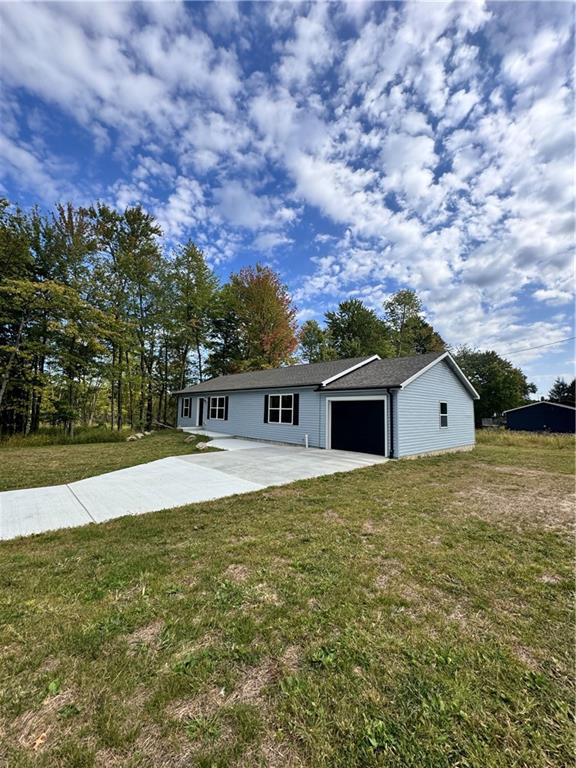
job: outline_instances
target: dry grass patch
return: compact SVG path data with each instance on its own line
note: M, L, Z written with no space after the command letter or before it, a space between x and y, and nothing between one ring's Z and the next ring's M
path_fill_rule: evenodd
M225 578L236 583L243 583L247 581L250 575L250 570L245 565L239 564L230 564L226 569L224 573Z
M75 706L75 697L72 690L67 690L47 697L38 709L26 711L14 720L10 728L12 738L22 747L33 752L40 752L46 749L56 739L60 739L71 729L63 724L61 717L67 708Z
M158 649L160 644L161 636L165 626L163 621L158 620L139 628L133 632L128 636L128 644L133 651L144 647L153 651Z
M571 533L574 528L576 505L576 497L574 491L574 479L568 475L521 468L513 468L476 465L481 468L475 481L457 491L452 504L457 514L472 515L488 522L505 524L521 531L527 526L544 530ZM493 478L492 469L498 473L499 479Z

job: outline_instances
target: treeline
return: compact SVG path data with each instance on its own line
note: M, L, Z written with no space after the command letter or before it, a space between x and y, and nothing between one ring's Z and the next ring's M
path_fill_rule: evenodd
M124 426L149 430L155 423L174 424L174 391L207 377L304 361L309 362L377 354L384 358L443 351L447 344L426 320L416 292L402 289L387 299L379 314L354 297L340 303L337 309L325 313L323 326L310 319L297 328L295 308L285 285L273 270L260 264L242 269L223 284L209 267L201 250L191 241L167 252L157 220L140 207L128 207L122 213L102 204L81 208L61 204L48 214L35 210L25 212L0 199L0 435L36 433L41 425L60 426L70 435L76 425L106 424L120 431ZM520 370L494 353L462 348L453 354L483 398L475 404L477 420L523 403L535 390Z
M150 428L154 422L173 423L171 392L199 379L233 371L278 365L289 360L298 346L295 311L286 288L272 269L259 265L241 270L222 285L209 267L202 253L191 241L168 253L163 249L159 224L139 206L119 212L101 204L90 207L58 206L52 213L24 212L0 200L0 434L36 432L41 423L59 425L72 432L75 424L107 423L114 428Z
M321 327L317 321L311 320L304 322L300 331L300 341L303 358L308 362L355 357L364 355L379 354L381 358L406 356L446 350L446 345L443 339L423 317L423 307L416 293L411 290L400 290L384 303L382 317L367 307L358 299L350 299L340 303L337 310L325 312L325 326Z

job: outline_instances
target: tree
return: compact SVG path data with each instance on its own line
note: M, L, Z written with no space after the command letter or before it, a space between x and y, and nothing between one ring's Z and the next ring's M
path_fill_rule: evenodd
M207 344L209 351L206 367L206 371L210 377L236 373L242 370L246 356L246 351L243 336L241 332L241 320L237 310L236 298L230 284L225 284L217 293L210 309L210 319Z
M246 267L231 276L230 282L231 296L240 324L239 328L245 352L245 358L242 362L242 367L247 370L278 366L291 361L291 357L298 344L295 317L296 311L286 287L275 272L267 266L257 264L253 267Z
M440 335L422 318L423 310L421 302L415 291L406 289L397 292L384 304L385 320L388 327L395 356L397 357L445 350L446 346Z
M194 350L196 358L196 367L199 381L203 381L203 351L208 339L210 329L211 313L219 287L218 280L207 264L203 252L189 240L185 245L179 248L169 268L169 277L171 286L169 311L177 345L180 353L180 388L185 386L188 369L188 358L190 350Z
M383 357L389 357L392 350L386 326L376 313L369 309L359 299L350 299L339 304L337 311L329 311L325 314L327 329L337 358L357 357L377 354Z
M304 360L308 363L312 363L334 359L336 355L335 351L331 345L329 333L322 328L316 320L307 320L302 325L300 329L299 338L300 346Z
M480 400L474 401L476 422L479 427L482 418L488 418L502 414L503 411L524 405L529 399L530 394L536 392L536 386L528 381L524 373L519 369L493 351L481 351L462 346L454 355L456 361L479 394Z
M549 393L549 401L556 402L562 404L576 406L575 397L575 380L573 379L571 383L567 383L563 378L557 378Z

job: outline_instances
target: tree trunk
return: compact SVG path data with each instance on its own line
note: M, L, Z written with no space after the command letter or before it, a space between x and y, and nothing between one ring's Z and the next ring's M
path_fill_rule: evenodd
M1 408L3 400L9 379L11 369L16 355L19 350L22 338L26 317L26 315L23 315L19 325L15 344L13 349L9 356L7 364L0 381L0 408Z
M118 351L118 372L117 395L117 430L121 432L123 425L123 366L122 368L123 352L121 345Z
M134 424L133 396L133 384L131 372L129 356L128 350L125 354L126 366L126 371L128 386L128 420L131 427L133 428Z
M110 381L110 398L111 420L111 430L114 431L115 419L115 372L116 352L114 344L112 350L112 367Z

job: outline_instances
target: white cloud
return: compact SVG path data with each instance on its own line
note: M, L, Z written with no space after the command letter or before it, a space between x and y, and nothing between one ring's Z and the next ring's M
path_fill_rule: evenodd
M570 326L570 319L552 314L570 306L574 253L573 10L554 3L512 4L456 3L350 4L211 4L203 7L178 3L2 4L0 10L2 56L0 70L6 92L1 150L7 186L30 189L46 202L83 188L83 162L77 169L65 161L66 150L51 151L44 139L65 115L91 137L101 158L86 168L87 178L99 161L109 170L104 191L90 180L85 184L119 206L142 201L156 212L169 238L194 236L215 265L253 248L273 252L281 268L307 273L293 275L299 298L314 307L350 295L362 296L374 306L398 284L414 287L424 296L431 317L449 341L491 345L503 351L540 335L554 340ZM310 243L317 256L309 265L291 260ZM19 93L36 99L36 111L21 109Z

